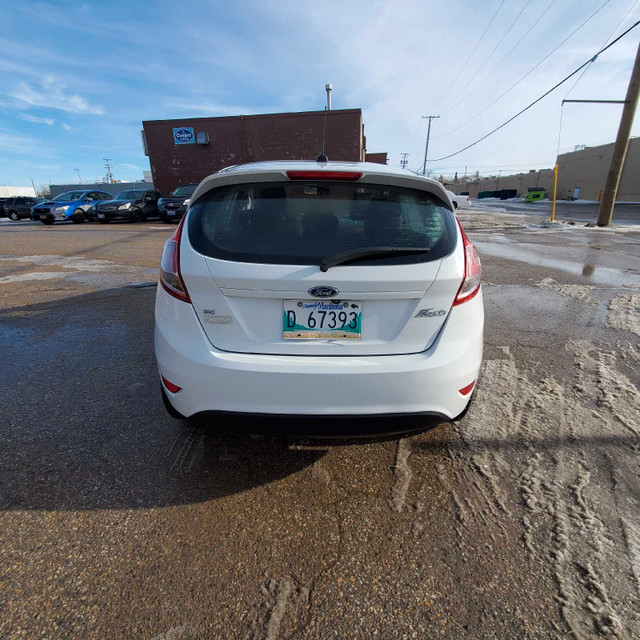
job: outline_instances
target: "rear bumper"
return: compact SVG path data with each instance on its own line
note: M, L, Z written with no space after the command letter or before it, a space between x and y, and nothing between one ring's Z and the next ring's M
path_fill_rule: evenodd
M472 394L464 396L457 391L477 379L482 357L484 316L481 293L469 302L453 308L439 336L427 352L406 355L329 357L268 355L224 352L212 347L203 330L191 305L175 300L159 286L156 301L155 348L160 374L182 389L176 393L167 393L168 400L178 412L187 417L210 411L269 414L330 416L408 414L432 414L451 419L462 413Z
M176 209L170 208L166 208L162 206L159 206L159 215L161 219L166 220L178 220L182 218L186 212L187 208L186 206L182 206Z
M100 221L100 220L129 219L130 217L130 209L120 211L116 210L110 211L106 211L96 210L93 216L94 219Z

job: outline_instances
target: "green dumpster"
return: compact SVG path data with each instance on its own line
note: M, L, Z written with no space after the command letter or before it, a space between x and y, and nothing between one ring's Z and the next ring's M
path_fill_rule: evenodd
M525 199L526 202L533 202L544 199L546 197L546 193L545 189L534 187L529 187Z

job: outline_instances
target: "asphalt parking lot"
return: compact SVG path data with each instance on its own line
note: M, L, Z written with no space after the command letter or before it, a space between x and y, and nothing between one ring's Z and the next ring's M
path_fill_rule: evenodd
M147 638L170 640L201 638L640 638L640 475L637 462L640 446L640 227L605 230L580 227L544 228L539 217L494 213L485 208L459 214L483 258L486 317L485 360L474 404L462 420L404 437L324 441L279 437L259 420L220 419L214 423L186 424L167 417L161 401L152 345L153 303L161 249L174 227L160 223L57 225L0 222L0 372L3 380L0 468L0 638ZM375 428L393 432L398 424L389 419Z

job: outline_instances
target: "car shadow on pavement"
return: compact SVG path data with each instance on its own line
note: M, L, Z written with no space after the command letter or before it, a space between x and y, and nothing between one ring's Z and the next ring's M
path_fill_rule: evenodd
M153 349L153 315L155 290L151 288L125 287L0 311L0 372L4 386L2 418L0 422L0 509L46 510L142 509L206 501L242 492L279 480L308 468L325 455L330 442L304 447L299 439L271 435L274 421L257 418L216 416L205 421L178 421L167 415L162 403ZM380 422L380 431L395 431L398 419Z

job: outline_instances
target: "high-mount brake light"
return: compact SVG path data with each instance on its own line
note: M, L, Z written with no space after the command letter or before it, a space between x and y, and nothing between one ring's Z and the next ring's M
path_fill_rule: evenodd
M292 170L285 173L290 180L302 181L300 180L329 181L340 181L350 182L358 181L362 176L362 172L336 171L308 170Z
M191 303L190 297L180 272L180 242L184 223L186 215L181 220L176 230L169 240L167 240L164 246L161 262L160 281L161 285L168 294L181 301Z
M462 235L464 254L464 277L452 306L455 306L466 302L474 298L480 290L482 269L479 257L475 247L469 240L461 224L457 221Z

